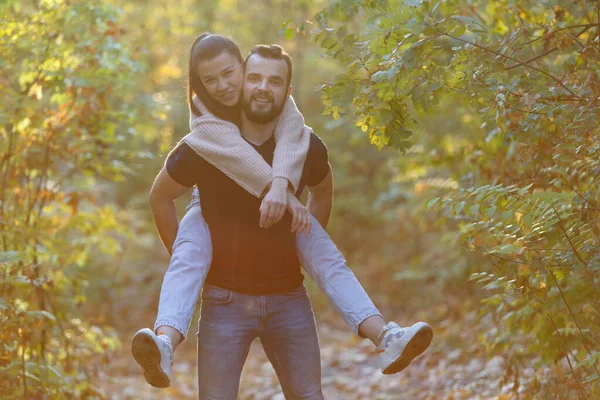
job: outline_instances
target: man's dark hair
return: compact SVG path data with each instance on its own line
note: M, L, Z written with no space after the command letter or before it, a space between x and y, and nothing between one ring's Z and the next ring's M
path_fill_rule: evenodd
M267 59L284 60L288 66L287 83L287 88L289 88L291 84L292 74L292 61L290 55L280 46L275 44L267 45L260 44L253 47L249 54L246 58L244 64L244 69L249 59L249 58L255 54Z

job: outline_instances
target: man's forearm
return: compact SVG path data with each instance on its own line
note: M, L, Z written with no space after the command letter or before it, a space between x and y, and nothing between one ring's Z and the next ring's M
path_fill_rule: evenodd
M177 210L173 201L159 200L150 200L151 208L157 231L162 241L170 255L172 254L173 245L176 239L178 227Z
M328 223L330 216L332 208L332 197L328 196L323 196L323 198L316 198L313 194L309 194L307 204L307 208L310 214L315 217L321 226L325 229Z

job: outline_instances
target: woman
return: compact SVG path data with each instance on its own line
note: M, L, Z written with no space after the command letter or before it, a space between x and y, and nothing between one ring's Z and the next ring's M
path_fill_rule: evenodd
M393 322L386 323L346 264L344 259L318 222L306 214L306 210L288 190L288 185L297 188L306 155L309 130L304 128L303 119L290 98L282 113L275 132L277 145L272 169L252 147L242 138L236 125L240 115L240 99L243 76L243 60L238 46L228 38L213 34L204 34L197 38L191 49L189 65L189 97L193 132L181 140L256 197L268 192L261 206L261 224L267 227L277 222L287 206L294 218L293 231L306 233L295 237L298 255L305 270L325 293L341 315L356 333L371 340L379 351L382 373L387 374L399 372L428 347L432 337L431 326L421 322L403 329ZM195 190L193 200L179 226L168 271L164 278L155 330L142 329L133 337L132 348L134 356L143 369L148 382L155 387L169 387L172 355L176 347L185 337L199 293L210 267L211 251L210 235L199 206L198 195ZM173 240L161 236L167 248L171 248Z

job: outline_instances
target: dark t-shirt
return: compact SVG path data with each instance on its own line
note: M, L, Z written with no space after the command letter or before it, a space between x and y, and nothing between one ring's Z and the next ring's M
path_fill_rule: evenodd
M293 290L301 284L303 279L296 251L295 236L291 231L292 216L287 210L281 221L268 229L259 228L261 199L257 198L249 193L219 170L194 152L188 145L182 144L171 155L166 164L167 172L178 183L185 186L197 185L199 190L202 213L210 229L213 249L213 259L206 283L249 295L259 295ZM323 180L329 171L327 148L313 132L297 196L301 193L305 186L316 186ZM272 164L276 141L272 137L260 146L252 145L268 163Z

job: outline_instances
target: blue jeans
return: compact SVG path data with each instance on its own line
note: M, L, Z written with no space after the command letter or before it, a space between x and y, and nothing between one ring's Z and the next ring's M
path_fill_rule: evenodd
M209 228L202 215L197 191L195 189L193 199L180 223L169 267L165 275L161 290L157 318L154 329L163 326L173 327L186 337L197 300L209 270L212 258L212 246ZM304 234L296 236L296 245L299 259L304 269L316 283L353 331L358 334L358 325L370 316L381 315L352 272L348 267L345 259L326 232L312 216L312 228L307 238Z
M198 380L200 400L236 400L238 392L240 376L252 342L255 338L259 338L266 353L277 374L286 399L306 399L317 400L322 399L320 353L314 315L304 285L291 292L257 296L245 295L207 284L202 291L202 304L198 330Z

